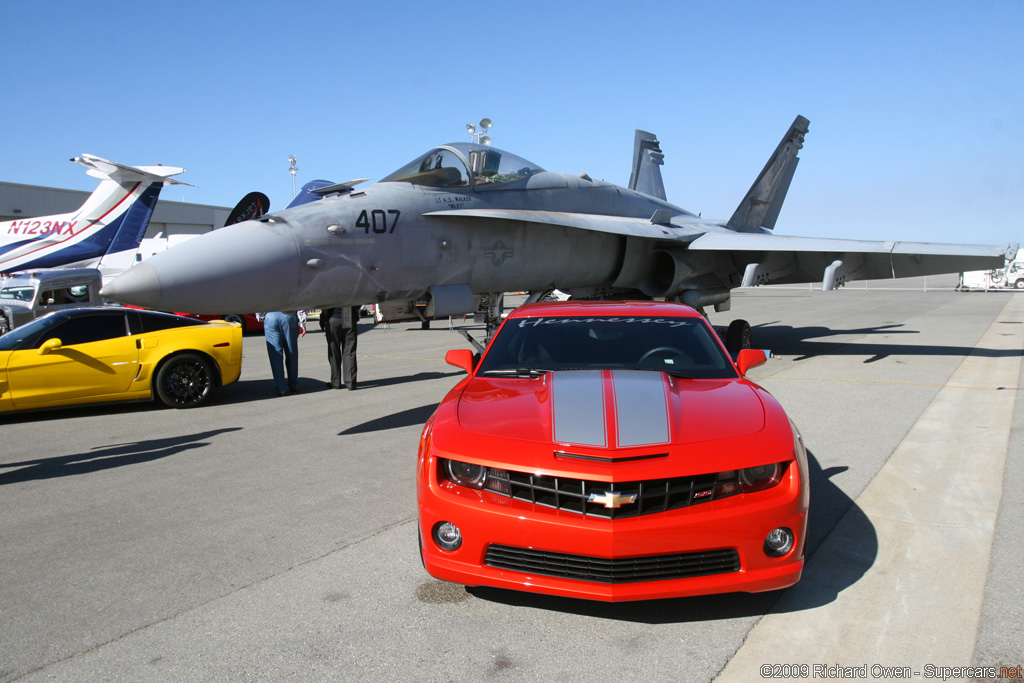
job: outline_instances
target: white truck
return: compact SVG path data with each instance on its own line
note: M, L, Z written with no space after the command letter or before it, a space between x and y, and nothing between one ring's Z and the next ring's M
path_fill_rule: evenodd
M981 289L1024 289L1024 249L1019 249L1012 260L1008 260L1004 268L985 271L973 271L963 273L958 288L962 290Z
M1004 270L1003 283L1004 287L1019 289L1024 289L1024 250L1019 250L1014 260L1009 262Z

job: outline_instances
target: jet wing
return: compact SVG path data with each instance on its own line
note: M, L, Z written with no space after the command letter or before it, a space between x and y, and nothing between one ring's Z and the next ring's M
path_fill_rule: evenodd
M742 285L806 283L821 281L823 289L833 289L849 280L898 278L989 269L1003 267L1007 251L1016 247L961 244L950 244L890 241L875 241L801 237L766 234L716 232L702 235L689 244L688 252L729 252L737 269L743 271Z
M461 209L430 212L424 216L471 218L539 223L665 241L686 243L687 253L728 252L738 272L743 272L742 286L822 282L823 289L830 290L850 280L898 278L998 268L1003 267L1008 249L1015 253L1017 247L798 237L763 233L735 232L713 222L688 215L673 215L668 211L657 211L651 219L564 212L506 209Z

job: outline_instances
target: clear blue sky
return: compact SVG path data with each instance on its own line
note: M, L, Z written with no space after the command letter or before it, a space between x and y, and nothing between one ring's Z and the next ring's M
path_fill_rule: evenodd
M165 189L163 198L231 207L249 190L264 191L278 209L291 197L288 155L298 156L298 184L320 177L335 182L362 177L380 178L438 143L469 139L464 124L491 117L494 144L549 169L627 184L635 127L657 133L667 160L663 169L669 200L707 217L728 217L797 113L812 121L800 165L776 229L781 234L997 244L1024 239L1024 2L1017 0L862 2L604 2L228 2L109 2L104 0L40 2L0 1L0 125L0 181L90 190L96 183L67 158L86 152L124 163L184 166L183 179L199 187Z

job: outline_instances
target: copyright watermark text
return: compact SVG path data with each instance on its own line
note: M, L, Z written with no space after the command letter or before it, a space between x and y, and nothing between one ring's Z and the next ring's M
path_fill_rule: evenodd
M762 664L760 668L761 677L767 679L821 679L825 680L860 679L907 679L920 678L943 681L967 679L1021 679L1024 675L1021 664L1014 667L974 666L952 667L927 664L919 667L903 666L886 666L878 664L850 666L823 664Z

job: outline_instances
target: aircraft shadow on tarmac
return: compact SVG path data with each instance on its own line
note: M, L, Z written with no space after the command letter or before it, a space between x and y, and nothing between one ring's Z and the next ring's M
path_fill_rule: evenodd
M844 516L849 514L843 535L852 541L844 549L842 561L827 566L820 562L807 562L800 582L787 590L756 594L740 593L621 603L606 603L486 587L468 587L464 590L476 598L503 604L555 611L607 619L652 624L696 622L759 616L772 611L800 611L832 603L839 593L857 582L874 563L878 553L878 541L873 524L844 492L830 481L831 477L846 471L847 467L834 467L823 471L814 456L808 452L811 495L806 555L809 560ZM779 601L784 594L787 600Z
M832 356L843 355L870 356L863 363L872 363L891 356L966 356L972 353L984 357L1024 356L1024 351L979 348L959 346L915 345L883 342L873 343L851 343L847 340L827 341L810 341L843 335L863 336L876 335L894 335L921 334L916 330L902 330L903 324L893 324L853 329L832 329L820 326L794 327L771 322L755 326L754 341L756 347L768 349L775 355L795 356L794 360L804 360L817 356Z
M208 440L218 435L241 430L237 427L219 429L179 436L141 441L98 448L84 453L10 463L0 464L0 485L73 476L148 462L209 445Z

